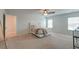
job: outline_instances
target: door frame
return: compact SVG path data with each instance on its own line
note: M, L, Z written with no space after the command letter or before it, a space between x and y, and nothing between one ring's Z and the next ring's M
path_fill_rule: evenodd
M3 32L4 40L5 48L7 49L8 48L7 45L5 35L5 14L3 14Z

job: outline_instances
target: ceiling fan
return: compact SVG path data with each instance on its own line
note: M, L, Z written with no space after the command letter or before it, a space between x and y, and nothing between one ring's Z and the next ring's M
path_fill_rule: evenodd
M44 9L43 11L43 15L54 14L55 12L55 10L50 11L50 9Z

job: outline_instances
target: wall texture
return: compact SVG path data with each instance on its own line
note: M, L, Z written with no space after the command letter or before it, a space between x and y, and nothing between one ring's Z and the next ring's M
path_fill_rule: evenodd
M0 9L0 21L3 28L3 15L5 12L5 10L4 9Z
M44 17L40 14L37 12L34 11L36 10L31 10L27 9L25 10L21 9L23 10L19 9L14 10L12 9L13 10L8 9L10 10L5 10L6 12L6 14L11 15L17 16L16 17L16 30L17 34L24 34L29 32L29 23L36 25L40 25L40 26L44 27L45 22L44 24L43 22L45 19L45 17Z
M1 9L0 10L0 41L4 39L3 36L3 15L5 12L5 10Z
M53 16L52 15L53 23L54 23L53 26L53 32L59 33L63 34L72 35L72 31L69 31L68 28L68 17L79 17L79 12L74 12L72 13L64 14Z
M14 10L12 9L13 10L8 9L10 10L5 10L6 12L6 14L18 16L17 17L16 23L17 21L16 26L16 30L17 34L23 34L21 33L25 34L23 33L28 33L29 29L28 30L29 26L29 23L34 24L36 25L41 24L40 26L45 27L45 17L41 15L39 15L41 14L35 11L37 10L33 11L35 10L28 10L30 9L24 10L19 10L21 9L17 10L19 9ZM70 35L72 34L72 31L68 31L68 17L79 17L79 12L75 12L71 13L68 13L64 14L56 15L49 17L53 19L53 32L58 33Z

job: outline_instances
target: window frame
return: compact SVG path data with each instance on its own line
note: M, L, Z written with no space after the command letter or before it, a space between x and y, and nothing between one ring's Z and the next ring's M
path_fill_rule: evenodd
M77 27L73 27L72 29L69 29L69 18L73 18L71 19L75 18L79 18L79 17L68 17L68 30L71 31L75 30L76 28Z
M47 20L46 18L46 27L49 29L52 29L53 27L53 19L52 18L48 18ZM48 21L51 20L52 20L52 27L50 28L48 25Z

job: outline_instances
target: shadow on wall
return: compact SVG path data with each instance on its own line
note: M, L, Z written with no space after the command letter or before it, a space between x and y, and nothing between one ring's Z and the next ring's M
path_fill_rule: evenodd
M0 49L6 48L6 47L4 39L2 27L2 26L0 22Z
M4 40L3 33L1 23L0 21L0 41Z

